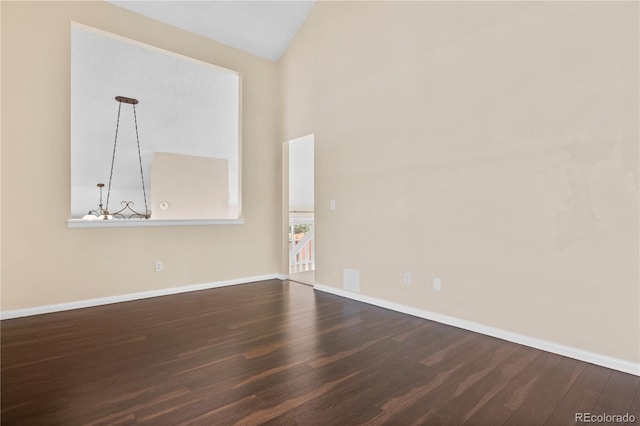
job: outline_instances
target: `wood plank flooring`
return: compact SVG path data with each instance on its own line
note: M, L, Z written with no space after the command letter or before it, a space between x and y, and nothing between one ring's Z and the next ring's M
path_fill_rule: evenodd
M250 425L257 424L280 425L461 425L575 425L575 412L633 414L640 425L640 378L564 357L319 292L301 284L274 280L65 312L1 321L1 425Z

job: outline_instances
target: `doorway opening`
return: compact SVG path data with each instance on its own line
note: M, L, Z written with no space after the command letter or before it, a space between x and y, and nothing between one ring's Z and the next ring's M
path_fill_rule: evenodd
M289 175L288 226L289 241L288 252L289 275L291 280L312 286L315 282L315 234L314 211L314 134L288 141Z

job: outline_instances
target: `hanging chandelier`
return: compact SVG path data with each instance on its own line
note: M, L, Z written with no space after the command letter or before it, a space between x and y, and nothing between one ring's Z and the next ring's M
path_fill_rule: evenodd
M118 104L118 108L114 142L107 192L106 202L103 206L103 193L104 183L97 183L100 193L99 203L97 209L91 210L82 218L86 220L94 220L98 219L102 220L125 219L149 219L152 212L148 209L140 146L136 110L136 105L140 102L136 99L120 96L114 97ZM121 111L123 103L132 105L135 127L137 147L144 204L144 212L140 213L133 209L134 201L121 201L121 209L111 214L109 209L114 167L116 156L117 145Z

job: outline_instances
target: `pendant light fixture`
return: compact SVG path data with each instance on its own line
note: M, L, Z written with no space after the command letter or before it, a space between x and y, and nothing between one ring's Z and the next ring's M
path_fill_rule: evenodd
M140 219L149 219L152 212L148 209L141 154L136 111L136 105L140 102L136 99L122 96L118 96L114 98L118 103L118 108L114 142L107 192L106 202L103 208L102 195L102 190L105 185L101 183L96 184L100 190L100 198L98 210L89 211L89 213L82 218L88 220L102 219L100 220L129 219L135 218ZM120 118L122 108L122 104L132 105L135 127L141 181L144 204L144 213L139 213L133 209L134 201L121 201L122 208L114 213L109 213L109 206L117 147Z

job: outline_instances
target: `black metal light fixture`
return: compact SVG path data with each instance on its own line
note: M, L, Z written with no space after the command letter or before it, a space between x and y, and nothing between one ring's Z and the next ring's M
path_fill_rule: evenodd
M100 191L100 198L98 210L92 210L82 218L88 220L92 220L99 219L103 220L124 219L130 219L134 218L141 219L150 219L151 213L147 206L147 201L139 138L136 109L136 105L140 102L136 99L122 96L118 96L114 98L118 103L118 109L112 157L107 192L106 202L103 207L102 195L102 190L105 185L101 183L96 184ZM116 153L121 110L123 103L132 105L135 127L142 188L145 209L143 213L139 213L133 209L134 201L121 201L122 208L114 213L109 213L109 206Z

